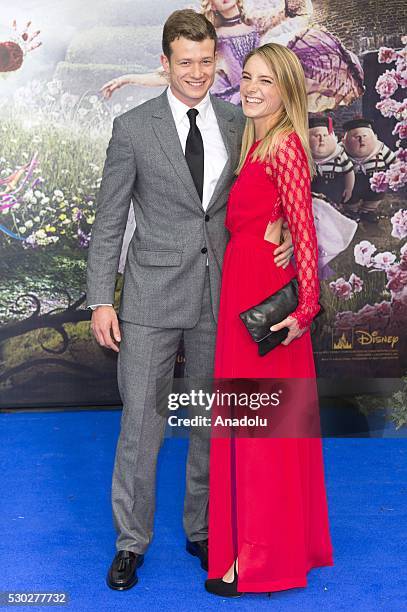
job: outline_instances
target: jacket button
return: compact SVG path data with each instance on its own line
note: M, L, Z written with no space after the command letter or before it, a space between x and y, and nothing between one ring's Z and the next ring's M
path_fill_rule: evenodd
M206 252L207 254L207 249L208 248L204 247L201 249L201 253L205 254Z
M210 217L207 213L205 216L205 222L208 222L210 219Z

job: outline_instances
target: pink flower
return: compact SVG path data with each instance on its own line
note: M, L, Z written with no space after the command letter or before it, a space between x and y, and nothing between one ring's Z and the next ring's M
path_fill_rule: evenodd
M354 247L354 255L356 263L362 266L370 267L373 265L372 258L373 253L377 250L375 246L367 240L363 240Z
M394 49L386 47L380 47L378 55L378 59L379 63L390 63L396 60L397 55Z
M389 98L395 93L398 88L398 80L396 80L396 70L387 71L379 77L376 84L376 90L381 98Z
M400 102L400 105L395 114L395 118L399 121L402 121L407 119L407 98L405 98L401 104Z
M399 239L403 239L407 237L407 209L400 209L395 213L391 219L391 221L393 228L391 234L391 236Z
M350 284L354 293L358 293L362 291L363 285L364 284L362 279L353 273L352 273L348 281Z
M402 269L400 265L394 264L388 268L386 272L388 281L386 288L395 293L401 291L407 284L407 271Z
M392 133L394 135L398 134L401 140L402 139L406 139L407 137L407 121L402 121L398 123L397 123Z
M370 179L370 185L372 190L376 192L386 192L389 186L387 179L387 175L386 172L381 171L379 172L375 172Z
M392 117L399 111L402 104L390 98L386 98L376 104L376 108L380 111L383 116L388 118Z
M400 251L400 265L401 269L406 270L407 270L407 241L403 246Z
M396 259L396 255L390 252L383 252L375 255L373 259L374 264L374 268L381 270L387 270L388 267L392 264L393 264Z
M389 186L394 192L402 188L407 182L407 164L403 162L398 161L393 163L389 169L386 174Z
M400 55L396 62L396 68L394 77L396 81L401 88L405 88L407 85L407 64L406 57Z
M397 155L397 159L403 162L407 162L407 149L403 148L401 148L397 150L396 155Z
M345 279L341 277L335 281L331 282L329 286L333 294L340 299L350 299L353 295L351 286L349 282L345 281Z

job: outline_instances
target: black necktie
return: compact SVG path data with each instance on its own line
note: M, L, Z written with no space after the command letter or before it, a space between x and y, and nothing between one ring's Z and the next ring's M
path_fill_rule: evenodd
M199 196L201 201L203 197L204 161L204 150L202 137L199 129L196 124L196 118L199 112L193 108L186 112L190 122L190 128L186 142L185 155L188 166Z

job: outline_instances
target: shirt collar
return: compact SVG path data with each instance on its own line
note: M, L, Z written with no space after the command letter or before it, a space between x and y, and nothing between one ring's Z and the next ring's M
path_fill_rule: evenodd
M186 105L177 98L176 97L171 90L170 85L167 89L167 94L168 100L176 125L177 125L186 117L186 113L190 110L190 107ZM198 104L194 107L199 113L201 119L204 123L208 117L208 113L211 106L210 96L208 92L203 100Z

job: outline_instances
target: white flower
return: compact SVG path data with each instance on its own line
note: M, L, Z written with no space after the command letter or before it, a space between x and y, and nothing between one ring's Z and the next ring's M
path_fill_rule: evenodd
M58 94L61 90L62 86L62 82L58 80L53 80L47 83L47 88L50 94L54 96Z
M23 201L26 202L30 202L33 196L33 192L32 189L28 189L23 196Z
M366 240L364 240L354 246L354 252L355 262L362 266L370 267L373 265L372 258L373 253L377 251L377 248L373 244Z
M373 258L374 266L376 269L385 270L392 264L393 264L396 259L396 255L390 252L382 252L384 253L379 253Z
M25 226L23 226L19 227L20 234L21 233L25 233L27 229Z
M27 220L29 221L26 221L24 225L26 226L24 227L31 228L33 227L33 221L31 220Z

